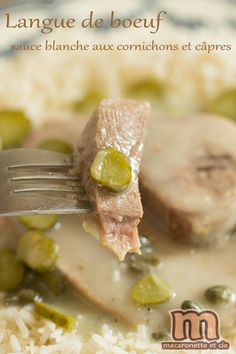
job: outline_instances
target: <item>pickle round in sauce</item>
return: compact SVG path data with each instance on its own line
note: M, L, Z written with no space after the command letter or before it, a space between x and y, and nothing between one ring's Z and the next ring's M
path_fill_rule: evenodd
M229 118L236 122L236 89L232 89L224 92L217 97L212 101L210 103L208 106L208 110L209 112L219 114Z
M131 182L132 178L132 170L129 162L124 154L112 147L108 147L98 151L93 162L90 167L90 173L91 177L98 185L109 189L116 192L121 192L125 190Z
M133 300L137 302L138 304L145 305L157 304L161 303L166 302L171 298L171 291L169 287L159 278L151 274L148 274L139 280L135 283L132 289L131 295Z
M39 148L45 150L58 152L68 154L72 154L73 150L73 149L70 144L62 140L58 139L49 139L51 140L46 140L42 142L39 146Z
M13 289L17 287L18 283L19 285L23 279L24 275L24 265L20 262L12 251L4 250L0 250L0 290L3 291L8 291Z
M0 111L0 137L2 141L3 148L7 148L15 146L17 146L21 143L28 133L30 129L30 122L23 112L19 111L2 110L4 111Z
M36 215L24 216L20 216L17 218L19 222L25 226L26 228L30 229L43 230L41 231L47 230L53 227L57 221L58 219L57 215L51 214L53 215Z
M24 262L28 267L36 271L41 272L45 272L53 268L57 259L59 254L59 250L58 246L55 241L50 238L46 235L39 231L35 230L31 230L24 234L21 238L18 245L17 254L18 258Z

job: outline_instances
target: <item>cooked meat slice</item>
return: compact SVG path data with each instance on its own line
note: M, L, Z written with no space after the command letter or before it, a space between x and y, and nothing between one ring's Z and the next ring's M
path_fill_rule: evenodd
M151 309L145 306L137 306L131 297L131 289L134 284L139 278L141 274L136 274L128 269L125 262L120 262L117 257L107 249L100 246L95 238L91 237L83 230L81 217L75 216L66 216L62 217L61 228L52 232L52 235L58 243L60 248L60 256L58 260L58 266L76 290L83 294L89 299L103 309L132 325L143 324L148 324L151 330L156 331L159 326L167 319L162 315L169 310L163 311L167 304L161 304L157 307Z
M174 118L157 115L151 119L148 129L147 141L145 146L140 178L141 184L142 198L145 206L160 217L172 235L182 239L186 242L192 242L196 244L207 244L226 238L235 231L236 219L236 125L219 117L205 115L188 118Z
M149 103L130 100L115 99L117 100L106 100L102 101L88 122L82 134L75 156L75 166L78 166L81 174L82 182L86 192L87 197L91 203L98 225L101 244L109 248L116 253L120 260L123 260L127 252L137 252L140 246L138 237L137 226L143 214L138 185L138 178L139 168L143 146L146 121L149 113ZM115 193L97 185L90 177L90 167L98 151L108 147L112 147L124 154L129 161L132 168L132 181L128 189L121 193Z

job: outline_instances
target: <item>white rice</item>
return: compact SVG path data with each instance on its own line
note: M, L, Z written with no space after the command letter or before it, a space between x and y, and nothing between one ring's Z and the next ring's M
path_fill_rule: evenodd
M150 334L148 328L143 325L139 325L136 332L129 332L125 334L113 329L107 324L103 324L98 330L85 340L80 334L79 328L83 323L83 316L78 316L76 325L74 330L70 332L65 332L53 323L34 314L31 306L26 306L22 308L10 307L0 309L0 354L94 354L157 354L162 352L167 354L174 353L173 351L162 351L159 343L150 339ZM235 353L234 349L226 351L222 351L222 353ZM211 350L211 354L216 354L221 352L219 351L215 352ZM197 354L197 351L191 351L191 354ZM182 350L177 353L184 354ZM236 343L232 343L234 347Z
M236 69L235 61L231 61L232 57L216 55L185 55L181 53L172 54L164 53L158 56L153 53L142 55L141 61L138 53L128 54L114 52L110 54L102 54L98 57L92 53L88 56L76 53L70 55L63 53L54 57L40 54L23 56L8 60L0 59L0 76L4 85L0 83L0 108L21 109L38 125L43 121L60 117L66 119L74 104L83 100L91 90L98 89L102 97L117 97L127 95L127 89L138 81L148 79L156 81L163 91L163 98L158 107L176 113L186 113L204 108L209 100L220 92L235 85ZM9 77L14 78L9 81ZM168 90L164 91L166 86Z

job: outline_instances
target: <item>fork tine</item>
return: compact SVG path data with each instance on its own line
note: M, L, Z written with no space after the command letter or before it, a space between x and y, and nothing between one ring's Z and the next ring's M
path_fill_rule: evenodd
M72 166L72 157L64 154L42 150L30 149L14 149L10 150L3 150L0 154L0 215L23 215L57 213L57 214L78 213L87 213L92 209L85 197L84 189L82 188L79 176L70 175L70 170Z
M41 168L68 168L72 166L72 157L66 154L59 153L50 151L35 149L30 149L20 148L16 149L5 150L0 153L4 158L8 160L8 164L7 168L8 170L15 169L28 168L32 168L36 167L40 169Z
M57 175L52 175L49 173L48 175L42 174L33 175L29 175L15 176L10 178L11 181L25 181L42 180L46 180L51 182L55 181L59 181L61 180L65 182L65 183L68 182L74 181L79 183L80 181L80 177L78 176Z
M86 201L80 200L73 198L54 198L50 196L46 196L39 195L36 199L34 195L28 195L26 199L24 194L16 194L8 198L4 201L5 205L4 206L0 205L0 215L8 216L25 215L29 215L62 214L70 214L87 213L91 211L90 204ZM22 204L22 198L25 201Z
M81 188L74 187L70 188L71 187L57 186L51 186L41 187L39 186L35 187L31 187L27 188L26 186L28 185L24 185L24 186L16 188L17 189L12 189L12 192L15 193L33 192L37 193L42 192L57 192L73 194L83 195L84 190Z

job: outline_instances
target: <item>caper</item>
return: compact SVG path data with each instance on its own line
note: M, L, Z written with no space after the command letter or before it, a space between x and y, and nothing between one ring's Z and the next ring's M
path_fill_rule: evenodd
M154 250L149 239L145 236L139 236L141 247L140 246L141 254L142 255L140 255L136 253L127 254L126 258L126 262L130 269L135 271L136 272L148 272L152 266L156 266L160 263L160 259L159 258L154 252Z
M236 89L232 89L224 92L218 96L212 101L209 103L208 110L210 112L222 115L236 121Z
M24 234L21 238L18 245L17 254L18 258L22 260L27 266L36 271L40 272L44 272L50 270L55 264L55 262L58 257L59 250L56 242L40 231L32 230Z
M153 254L144 254L140 255L136 254L128 254L126 258L126 262L130 269L135 271L138 272L148 272L152 266L157 266L160 262L159 258L157 255Z
M62 140L58 139L51 139L49 140L43 141L39 146L39 148L45 150L58 152L68 154L72 154L73 150L73 149L70 144Z
M18 146L22 141L28 133L30 128L30 123L28 119L23 112L19 111L15 111L5 110L4 111L0 111L0 136L2 141L3 147L4 148L8 148L14 146Z
M124 191L130 183L132 178L132 170L128 160L121 152L112 147L108 147L98 151L93 162L92 163L90 169L90 174L92 179L99 185L107 188L113 191L118 192Z
M234 303L235 301L235 294L232 290L232 289L227 286L221 285L217 285L210 288L205 291L205 297L210 303L215 304L225 304Z
M22 306L28 304L33 303L36 301L42 301L42 300L41 296L34 290L25 288L27 289L21 289L17 292L12 293L8 293L4 300L4 303L9 306L9 305L13 305Z
M171 292L169 287L159 278L150 274L148 274L136 282L133 287L131 293L133 300L140 304L145 305L152 304L156 304L168 301L169 300L171 296Z
M21 261L17 259L15 254L11 251L5 250L0 250L0 290L3 291L8 291L13 289L17 287L19 283L21 283L23 279L24 275L24 266L21 262Z
M35 312L39 315L51 321L52 321L58 326L68 331L72 329L76 320L72 317L67 315L61 312L57 309L42 302L36 301L35 304Z
M19 222L29 229L44 230L42 231L47 230L53 227L57 221L58 219L57 215L32 215L30 216L19 216L18 218Z
M56 296L60 294L65 290L66 286L65 279L62 273L58 269L54 269L52 270L41 274L41 278L42 280L50 290L53 295Z
M171 340L171 337L169 332L167 331L160 331L156 332L153 332L152 334L152 338L156 340L161 342L162 341L167 341Z
M186 310L190 309L198 311L201 311L202 309L202 307L197 303L193 301L189 300L185 300L181 305L181 309Z

